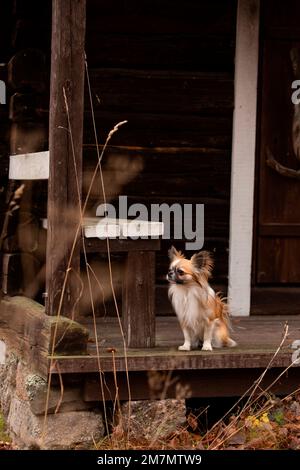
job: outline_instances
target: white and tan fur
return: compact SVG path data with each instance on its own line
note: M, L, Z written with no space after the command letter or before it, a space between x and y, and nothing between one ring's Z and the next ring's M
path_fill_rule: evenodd
M184 344L178 348L180 350L189 351L198 347L200 341L202 344L202 350L211 351L213 347L217 348L222 347L233 347L237 345L229 336L228 311L226 304L219 294L212 289L208 282L213 266L212 258L208 252L202 251L192 256L191 259L186 259L183 254L173 247L169 250L170 264L167 279L170 283L169 292L169 296L183 332L184 338Z

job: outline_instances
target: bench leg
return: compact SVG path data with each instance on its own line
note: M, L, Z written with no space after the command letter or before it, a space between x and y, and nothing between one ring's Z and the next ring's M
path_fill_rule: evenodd
M155 323L154 300L155 276L155 252L149 251L133 251L128 253L127 257L123 283L122 308L124 330L127 346L133 348L149 348L155 346Z

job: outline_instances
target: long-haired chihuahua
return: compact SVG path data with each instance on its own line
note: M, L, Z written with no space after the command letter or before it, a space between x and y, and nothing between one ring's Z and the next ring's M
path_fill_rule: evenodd
M229 337L228 307L220 295L213 290L208 281L211 275L213 263L210 253L206 251L201 251L193 255L190 259L186 259L184 255L172 246L169 252L170 263L167 278L170 284L169 289L169 296L183 332L184 338L184 344L178 347L179 350L189 351L196 348L202 343L202 350L207 351L211 351L214 347L218 348L223 347L232 347L236 346L236 342Z

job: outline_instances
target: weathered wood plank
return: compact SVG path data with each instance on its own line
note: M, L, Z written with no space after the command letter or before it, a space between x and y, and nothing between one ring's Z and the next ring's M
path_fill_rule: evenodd
M136 351L135 354L128 352L127 359L128 369L132 371L155 370L191 370L214 369L246 369L262 367L266 367L273 357L275 349L256 349L238 350L234 353L230 352L222 354L215 353L209 356L200 351L187 354L180 353L175 349L166 348L158 350L155 347L154 354L150 355L146 354L145 350ZM88 373L97 372L99 367L96 355L67 357L69 356L54 355L53 358L58 366L61 373ZM123 355L120 357L116 356L113 363L112 354L108 355L101 354L101 369L104 371L112 371L115 366L117 372L126 370L126 362ZM274 367L287 367L291 362L292 351L279 354L272 363ZM56 374L58 370L54 368Z
M177 349L183 338L177 319L158 317L156 332L156 348L128 349L127 354L129 371L158 370L177 370L228 369L253 369L266 367L272 358L282 339L285 322L288 321L289 327L289 335L283 348L272 362L272 368L289 366L292 361L292 351L289 347L294 340L299 339L300 327L300 319L294 316L262 317L255 316L246 318L233 318L233 338L239 343L237 348L229 348L216 349L212 352L197 350L185 353ZM116 319L108 318L99 321L99 339L102 371L112 372L114 365L119 372L125 371L125 364L122 339ZM98 366L94 344L89 342L89 356L66 357L56 356L61 372L67 373L78 372L97 372ZM115 348L115 363L113 363L113 357L110 348Z
M110 251L114 253L124 253L134 251L156 251L160 249L160 240L151 239L147 240L140 239L134 240L128 239L120 240L112 239L109 241L110 247ZM94 252L103 253L107 253L107 244L106 240L94 239L85 239L85 248L87 252L96 253Z
M195 370L175 371L174 373L154 372L152 375L147 372L130 372L130 383L135 385L131 387L131 399L136 400L147 399L178 398L180 389L180 398L199 397L238 397L244 395L248 396L251 392L251 387L262 373L263 369L260 368L254 369L242 369L234 370L230 369L222 370ZM283 380L279 381L272 387L271 392L275 394L279 394L283 395L291 393L299 387L300 368L290 370L288 376L283 376ZM103 401L99 384L99 379L92 377L85 380L83 396L85 401ZM104 391L106 400L114 400L116 395L115 379L112 373L106 372L104 378L106 386ZM117 377L118 390L117 395L120 400L129 400L126 373L118 372ZM274 382L283 369L276 368L270 370L261 383L261 389L265 389Z
M15 297L1 300L0 307L1 311L0 318L0 332L1 338L7 343L7 347L11 349L31 367L46 375L48 371L48 365L47 356L49 353L49 333L47 333L46 321L46 317L43 306L30 299L22 297Z
M49 175L49 151L40 152L12 155L10 156L9 173L9 179L16 180L33 180L48 179Z
M204 36L200 26L198 32L179 34L154 33L135 34L130 31L125 35L117 32L103 34L99 27L89 29L86 48L90 67L109 67L114 66L131 68L142 67L163 68L168 64L172 64L172 69L199 70L233 70L234 46L234 33L226 35L217 35L216 31ZM96 41L102 44L100 48L94 48Z
M289 287L284 285L280 287L265 287L261 286L252 288L251 293L251 315L300 315L300 291L299 287ZM299 332L299 340L300 338L300 330Z
M273 236L274 237L259 237L258 242L259 257L257 265L257 279L258 283L263 284L267 283L298 284L299 286L300 278L300 266L297 260L298 260L300 241L299 237L291 237L285 238Z
M159 173L165 173L173 175L183 173L193 173L198 170L199 173L206 172L210 172L212 177L216 176L223 172L227 176L230 172L230 153L229 149L201 147L175 147L171 146L165 147L153 147L123 146L109 146L106 149L103 159L103 166L105 171L126 171L130 174L131 171L138 170L144 173L155 173L159 169ZM97 163L97 156L95 146L84 144L84 172L93 171Z
M284 39L284 40L289 39L293 41L299 37L299 31L298 18L300 14L300 6L298 0L289 0L289 7L287 8L281 0L268 0L262 2L262 17L264 20L264 35L269 38Z
M113 3L96 0L89 0L87 8L89 31L95 30L103 32L128 34L135 33L142 35L149 33L151 34L164 33L197 33L202 32L203 36L210 34L212 29L220 34L226 35L234 32L235 22L235 1L229 0L225 2L222 0L215 0L208 2L196 2L193 0L185 0L184 8L182 8L182 2L178 0L145 0L141 2L138 0L132 0L128 3L121 0L115 0Z
M230 149L231 145L232 123L232 116L220 116L217 112L212 116L203 116L189 114L181 115L179 107L178 110L170 115L164 114L134 113L126 110L126 118L129 122L118 133L114 135L114 145L126 146L157 147L185 147ZM95 108L96 113L95 118L98 132L102 143L105 136L114 125L124 119L125 112L117 109L112 112L108 112L103 110L96 105ZM85 144L94 144L94 137L92 131L92 125L90 113L86 110L85 114L84 131L84 140Z
M287 223L289 224L281 223L263 223L259 225L259 235L265 237L299 237L300 235L300 224L298 223Z
M0 307L0 336L5 342L8 348L16 353L19 358L27 364L27 366L44 375L47 375L49 366L48 357L52 350L52 342L55 335L55 343L54 350L58 354L86 354L89 333L86 328L67 318L61 317L50 317L45 314L45 308L41 305L34 301L25 297L17 297L7 297L1 300Z
M127 256L123 283L122 306L122 310L123 314L122 318L126 343L131 348L136 348L143 347L150 348L155 346L155 323L154 300L155 268L155 251L130 251Z
M108 198L116 197L121 194L132 195L144 195L147 187L148 197L155 196L161 196L162 201L165 195L171 195L176 196L179 201L183 193L187 198L195 195L204 197L229 198L230 192L230 174L227 167L223 174L215 169L212 177L207 167L203 169L203 173L199 168L199 173L184 173L171 174L163 179L158 166L157 171L152 173L145 173L141 172L137 174L129 169L127 174L121 171L108 171L104 169L103 174L105 186L107 189L106 194ZM92 193L93 199L100 199L101 190L99 188L99 177L97 177L92 187ZM89 187L93 172L84 172L84 184L86 191Z
M48 191L48 228L47 247L46 288L48 296L47 307L47 313L53 315L58 312L61 295L63 295L62 307L60 313L67 316L71 314L78 297L79 289L79 284L74 281L74 276L66 285L66 290L62 294L62 289L68 266L75 272L79 272L80 256L80 248L78 242L75 248L71 263L69 261L74 240L81 233L77 231L80 214L81 185L83 116L84 62L85 18L85 0L53 0L52 25L51 83L50 98L50 113L49 134L50 168ZM68 105L68 110L73 142L71 142L64 93L64 89Z
M179 108L182 114L204 113L208 114L231 115L233 110L233 80L230 74L187 72L178 72L167 70L162 71L152 70L100 69L90 69L91 86L94 94L100 98L101 109L113 111L117 110L124 113L124 119L127 112L154 113L178 113Z

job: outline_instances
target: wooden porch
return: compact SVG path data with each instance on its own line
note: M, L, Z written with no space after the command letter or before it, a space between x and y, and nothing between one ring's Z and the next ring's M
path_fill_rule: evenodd
M270 391L280 394L290 393L300 386L300 367L296 365L290 367L294 350L291 346L294 341L300 339L300 318L293 316L263 316L237 317L232 319L232 336L238 343L237 348L215 350L209 353L198 350L187 352L177 351L182 341L181 333L176 317L156 317L156 343L154 348L125 348L117 318L108 318L98 319L95 325L91 323L79 324L63 317L58 318L45 315L43 307L30 299L16 297L2 301L0 326L4 334L7 347L13 349L34 371L45 377L51 372L53 379L69 380L76 375L81 376L84 389L84 399L88 401L111 400L116 396L116 386L119 399L128 399L127 370L129 378L131 399L171 397L186 397L241 396L250 388L264 370L268 368L259 390L267 388L275 381ZM104 391L100 392L100 376L105 381ZM278 350L286 330L288 324L288 331L282 347ZM97 332L97 344L95 338L95 327ZM54 347L52 338L56 338Z
M156 370L190 370L244 368L264 368L270 362L282 339L286 322L288 326L288 335L280 352L272 362L272 367L288 367L292 361L291 356L293 352L290 347L294 340L300 339L300 318L293 316L282 316L278 317L270 316L237 317L232 320L232 336L239 345L235 348L228 348L216 349L212 352L196 350L190 352L178 351L178 347L184 340L177 319L173 317L156 317L156 342L154 348L131 348L126 350L129 371ZM119 372L125 371L124 348L122 337L117 319L109 317L97 322L98 341L101 363L101 369L108 372L115 368ZM85 325L90 332L87 355L73 357L54 355L53 359L59 366L55 369L62 373L75 372L93 372L98 371L96 343L93 324L89 323Z
M176 383L183 387L182 396L221 396L244 393L264 369L270 366L264 385L272 382L292 361L292 342L300 338L300 317L281 315L272 316L237 317L233 319L233 337L239 343L237 348L210 352L194 351L186 353L178 350L182 336L176 317L159 317L154 307L154 291L163 305L161 281L165 272L169 240L160 244L160 240L110 240L110 253L122 253L126 259L126 272L140 273L134 280L125 274L122 278L122 321L126 337L124 341L116 318L96 318L96 329L90 318L85 324L79 316L79 282L71 282L70 276L80 279L80 263L86 254L107 254L107 241L92 237L87 239L83 251L79 220L84 214L87 187L81 182L98 168L99 162L88 109L87 89L84 93L84 56L85 44L93 65L93 24L89 15L86 41L85 1L54 2L52 21L52 69L50 101L49 146L50 153L47 215L40 211L48 223L44 291L46 308L26 298L13 300L6 298L2 301L0 324L5 342L35 371L44 376L82 374L86 399L96 401L114 396L117 376L120 398L128 398L126 373L128 368L132 398L143 398L161 393L150 388L149 374L156 372L169 379L176 376L176 381L164 392L168 396L176 396ZM230 246L229 295L233 312L248 315L250 310L250 289L256 122L256 79L258 64L258 41L259 1L254 1L252 10L245 1L240 1L237 12L236 71L233 78L233 50L229 38L234 37L235 7L224 12L227 23L225 50L219 53L226 58L222 70L214 71L215 54L210 54L210 62L204 70L192 59L188 65L178 65L176 52L172 72L154 69L160 64L141 64L147 72L122 70L123 64L116 61L90 73L97 93L100 82L106 108L98 110L99 120L113 125L129 116L135 124L115 146L108 148L108 155L117 161L140 161L144 171L133 179L133 185L141 194L132 193L133 201L199 203L206 203L206 249L215 251L217 280L228 280L228 240ZM281 314L291 313L295 298L299 299L298 288L291 287L293 296L279 304L273 293L265 295L260 289L260 296ZM300 367L289 369L288 379L277 382L273 390L284 394L300 386ZM242 116L235 114L232 165L230 161L234 79L236 87L236 102L244 102ZM135 89L148 89L150 79L152 93L164 82L162 104L161 97L144 93L145 102L136 97ZM99 396L99 371L104 374L109 395ZM281 350L273 357L281 341L286 320L289 325L289 333ZM176 35L182 26L180 1L177 21L173 24L171 33ZM164 90L181 92L181 107L174 108L175 99ZM108 190L110 198L119 195L122 188L116 185ZM252 181L248 192L243 192L242 176ZM163 135L157 138L151 124L163 128ZM210 98L220 82L223 95ZM192 9L186 26L186 34L195 18ZM107 168L115 176L123 172L117 166ZM102 194L98 191L91 203L102 203ZM249 44L253 45L251 60L244 53ZM231 186L231 218L229 238L229 200ZM260 303L255 312L265 313L267 308ZM12 137L10 153L18 153ZM195 41L189 36L187 51ZM7 259L14 248L7 246ZM67 318L74 314L78 324ZM256 28L249 28L249 16ZM164 38L167 52L170 38ZM155 252L158 256L155 278ZM194 96L199 96L199 103L194 104ZM250 133L248 123L249 115L252 123ZM194 26L198 35L198 18ZM20 118L12 113L13 122ZM69 41L76 45L70 50ZM70 141L71 130L75 142ZM138 106L130 108L136 100Z

